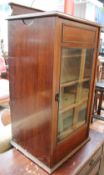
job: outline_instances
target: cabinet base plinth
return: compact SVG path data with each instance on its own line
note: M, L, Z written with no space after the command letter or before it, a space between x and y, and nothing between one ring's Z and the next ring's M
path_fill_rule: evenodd
M54 166L52 167L54 168L49 168L49 167L39 160L34 156L26 150L23 148L18 144L12 140L11 143L11 145L17 149L19 151L24 154L24 155L35 163L43 169L50 174L53 172L60 166L69 158L76 152L91 139L89 137L83 142L75 149L69 154L58 163Z

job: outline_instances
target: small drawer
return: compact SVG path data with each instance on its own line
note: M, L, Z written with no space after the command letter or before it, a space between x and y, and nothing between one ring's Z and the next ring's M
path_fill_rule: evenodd
M83 28L85 29L78 27L71 26L65 25L63 25L63 30L62 41L65 42L72 42L76 43L74 42L84 43L89 44L87 43L94 44L95 36L95 31L89 30L86 28L87 29Z
M100 160L99 160L96 165L92 168L88 175L98 175L100 164L101 163Z
M101 162L99 160L101 159L102 151L102 147L97 150L97 151L86 164L81 170L79 174L77 175L88 175L88 174L93 167L99 162Z
M103 157L104 155L104 143L103 145Z

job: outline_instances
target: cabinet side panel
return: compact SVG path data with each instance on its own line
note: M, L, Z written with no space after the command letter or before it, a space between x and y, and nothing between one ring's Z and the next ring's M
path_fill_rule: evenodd
M20 20L9 21L9 55L10 77L10 101L12 120L12 125L13 141L21 146L31 154L36 157L47 165L51 164L50 163L51 136L51 122L52 108L51 110L52 102L52 91L53 69L53 50L54 28L54 18L48 18L28 19L24 21Z

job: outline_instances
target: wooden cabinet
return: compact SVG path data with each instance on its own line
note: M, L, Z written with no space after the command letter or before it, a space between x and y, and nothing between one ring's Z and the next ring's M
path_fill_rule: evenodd
M42 12L42 13L27 15L13 16L9 18L9 54L10 88L10 101L12 120L12 133L13 135L12 144L16 147L28 157L43 167L46 171L51 172L55 170L59 166L84 144L89 140L89 125L92 105L94 82L96 66L96 61L98 48L99 34L100 27L93 23L77 19L60 13Z

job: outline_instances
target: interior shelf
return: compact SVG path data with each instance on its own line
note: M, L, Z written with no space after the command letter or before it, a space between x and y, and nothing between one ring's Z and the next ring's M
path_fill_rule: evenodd
M58 134L58 141L60 141L67 137L68 136L79 127L81 127L84 123L85 125L85 121L82 121L78 122L78 123L73 125L73 126L66 130Z
M61 108L59 113L63 113L67 111L80 105L83 104L83 103L88 101L88 98L82 98L84 99L74 104L72 104L63 108Z
M60 87L64 87L73 85L78 83L87 82L85 81L90 81L90 78L83 78L85 79L75 80L70 82L62 83L61 82Z

